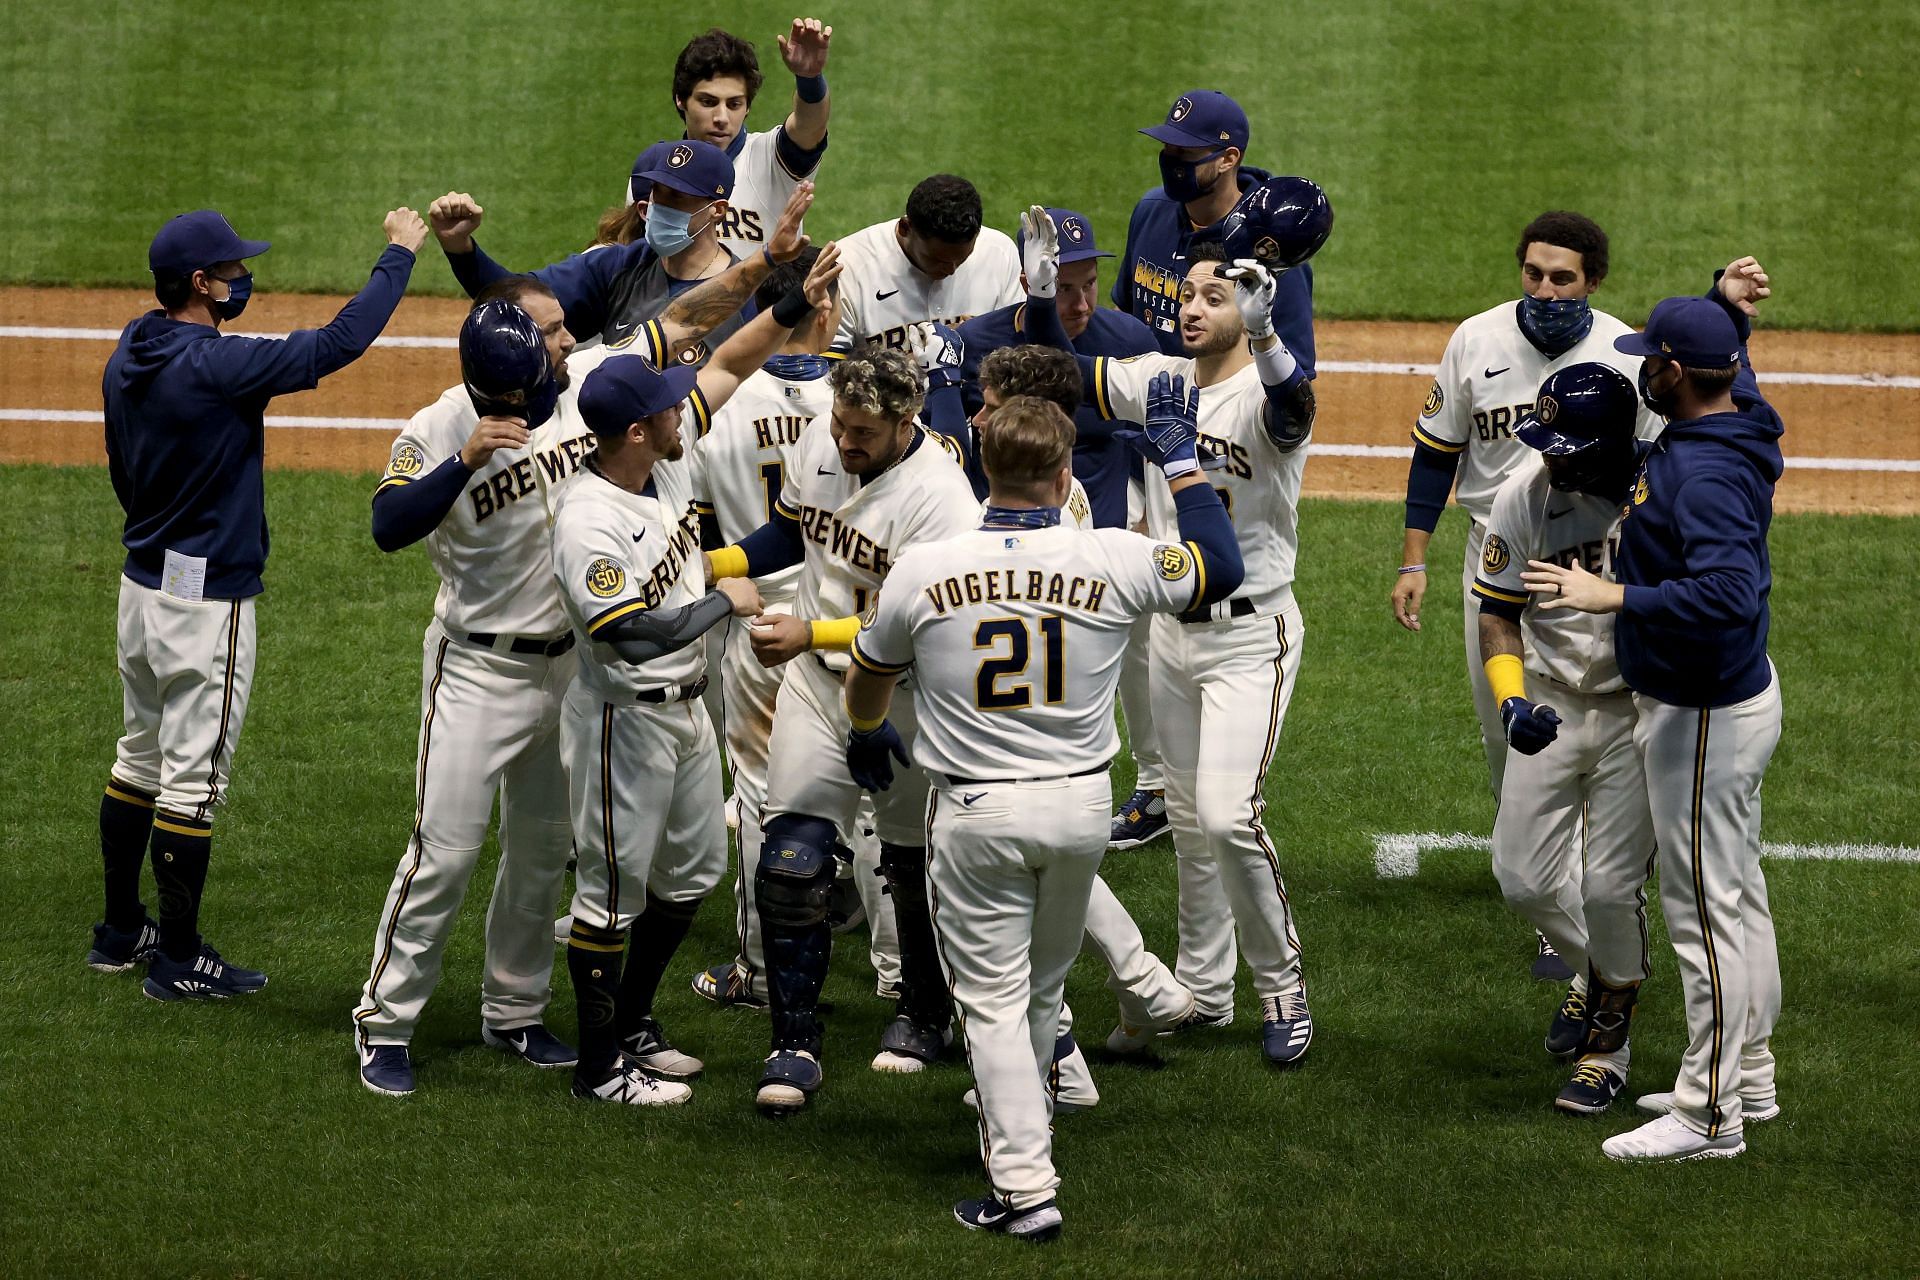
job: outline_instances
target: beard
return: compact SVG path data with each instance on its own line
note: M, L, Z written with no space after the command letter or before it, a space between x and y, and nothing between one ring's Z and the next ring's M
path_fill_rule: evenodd
M1221 354L1233 348L1241 339L1243 335L1220 328L1213 328L1197 343L1189 343L1183 337L1182 346L1184 354L1195 359Z

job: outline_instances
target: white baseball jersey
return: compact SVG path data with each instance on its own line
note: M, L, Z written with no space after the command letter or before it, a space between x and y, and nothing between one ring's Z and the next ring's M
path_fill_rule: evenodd
M1636 380L1642 359L1614 351L1613 339L1632 330L1616 318L1595 309L1589 334L1561 356L1549 357L1532 344L1518 326L1517 301L1507 301L1462 322L1451 336L1412 436L1417 442L1446 453L1464 453L1457 476L1455 498L1476 522L1486 522L1501 482L1532 452L1512 434L1515 426L1532 409L1540 386L1547 376L1573 363L1600 362L1620 370L1630 381ZM1642 406L1636 430L1641 439L1655 438L1665 424Z
M915 663L916 763L936 772L979 778L1023 778L1062 775L1100 767L1119 751L1112 706L1133 621L1144 612L1177 612L1194 606L1204 588L1204 571L1190 545L1163 544L1122 529L1078 530L1057 526L1045 529L990 528L911 548L902 554L879 597L876 613L855 641L854 660L877 673L898 674Z
M896 220L887 220L840 239L841 263L839 326L833 346L853 351L869 345L906 350L909 327L930 320L956 326L970 317L1026 300L1020 283L1021 265L1013 241L997 229L982 227L968 260L952 275L940 280L931 279L912 266L899 245Z
M803 431L793 466L776 507L780 513L799 522L807 545L795 613L805 619L829 619L867 615L897 556L910 544L950 538L977 526L980 508L968 481L927 431L916 427L904 457L869 482L844 473L830 430ZM844 671L850 659L842 652L820 654L834 670Z
M1225 461L1223 468L1207 475L1220 494L1235 528L1245 566L1245 579L1237 594L1263 608L1276 607L1294 579L1297 545L1297 507L1307 450L1303 445L1285 453L1274 445L1264 426L1265 391L1257 369L1250 363L1224 381L1200 388L1198 431L1200 442ZM1145 422L1148 383L1163 371L1194 382L1195 360L1153 353L1124 358L1098 357L1094 363L1095 406L1104 418ZM1148 534L1163 541L1177 541L1177 514L1165 476L1149 466L1145 484Z
M1526 606L1523 619L1528 669L1585 693L1611 693L1624 687L1614 650L1614 615L1534 607L1521 576L1530 560L1550 561L1564 566L1579 565L1596 575L1611 581L1624 503L1581 492L1563 492L1550 487L1545 462L1536 454L1524 460L1498 491L1489 516L1480 566L1472 587L1474 596Z
M583 645L579 681L605 702L631 702L640 691L666 691L697 681L706 671L705 645L696 643L637 666L622 660L610 644L593 637L606 626L643 609L691 605L704 595L699 519L693 499L690 469L682 462L661 461L651 471L652 496L630 493L589 467L561 497L553 528L553 564L569 618Z
M739 151L733 155L734 189L728 199L728 208L717 229L716 235L737 261L761 249L772 236L784 209L800 181L812 176L817 169L798 174L791 172L779 156L777 144L781 126L745 135ZM637 198L630 178L625 201L630 204Z

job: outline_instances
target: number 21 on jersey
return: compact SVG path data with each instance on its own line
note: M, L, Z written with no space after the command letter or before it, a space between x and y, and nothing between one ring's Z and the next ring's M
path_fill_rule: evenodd
M1001 682L1025 675L1032 661L1033 646L1028 622L1019 618L1007 617L982 620L976 627L973 648L991 651L981 662L976 677L976 704L980 710L1007 711L1029 708L1033 702L1033 683L1029 681L1004 687ZM1064 701L1064 626L1062 617L1053 615L1036 620L1042 641L1042 678L1045 704L1054 705Z

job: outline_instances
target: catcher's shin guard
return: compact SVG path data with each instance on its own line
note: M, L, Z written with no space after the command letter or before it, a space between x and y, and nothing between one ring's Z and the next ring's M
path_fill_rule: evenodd
M925 846L904 846L882 842L879 864L894 905L900 946L902 990L900 1012L921 1027L939 1031L947 1027L952 1017L952 1004L939 959L927 892L927 856Z
M832 933L827 917L830 892L835 872L835 829L829 821L802 815L781 814L768 821L754 881L756 904L762 921L767 969L766 978L774 1049L803 1051L819 1055L821 1033L816 1011L830 960Z
M1641 984L1638 980L1618 985L1606 982L1590 967L1587 999L1588 1017L1578 1051L1579 1056L1619 1054L1628 1044L1631 1023Z

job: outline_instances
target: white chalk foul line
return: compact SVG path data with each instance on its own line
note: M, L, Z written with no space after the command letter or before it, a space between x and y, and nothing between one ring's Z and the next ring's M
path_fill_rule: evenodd
M1418 873L1423 853L1450 851L1489 851L1489 838L1462 833L1378 833L1373 837L1376 874L1382 878L1410 878ZM1892 845L1842 843L1830 844L1811 844L1787 842L1762 842L1762 857L1778 860L1831 860L1920 864L1920 848Z
M397 432L407 424L408 418L344 417L269 415L264 418L265 426L272 428L334 429ZM104 415L101 411L81 410L0 409L0 422L31 422L104 424Z
M116 329L27 326L0 326L0 338L117 342L121 331ZM376 339L374 345L382 347L454 349L458 346L457 338L440 336L383 336ZM244 332L235 336L266 338L283 338L289 335L282 333Z

